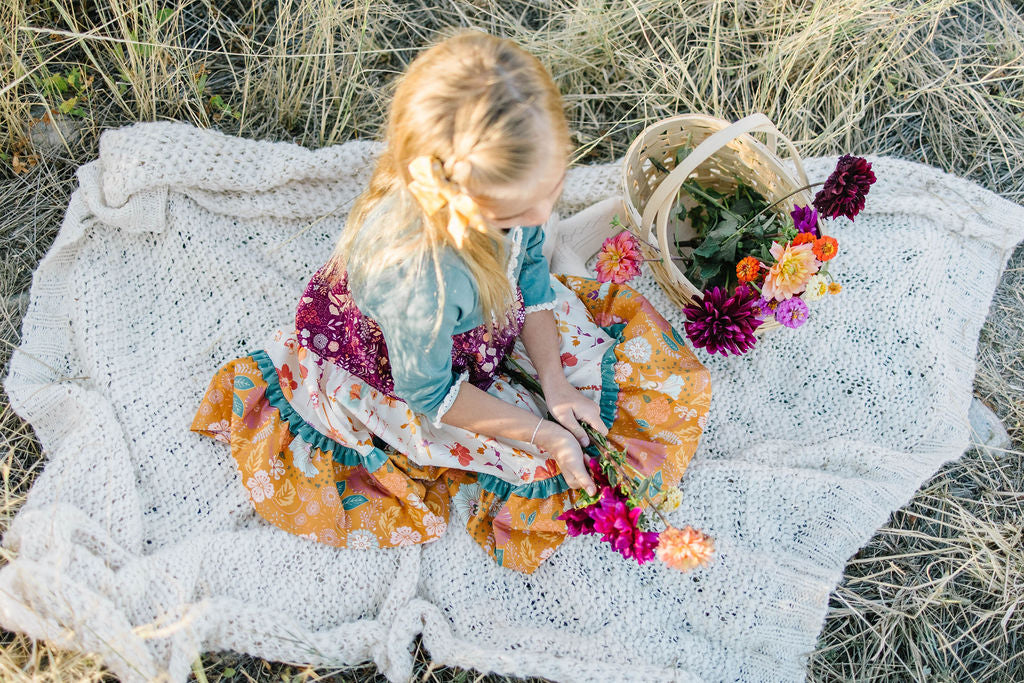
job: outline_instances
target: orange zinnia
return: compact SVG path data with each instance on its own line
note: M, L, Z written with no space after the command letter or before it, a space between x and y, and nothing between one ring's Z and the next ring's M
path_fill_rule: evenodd
M837 249L837 241L833 237L825 235L815 240L812 249L814 255L821 261L827 261L831 259L836 255Z
M746 283L757 279L759 274L760 266L760 262L754 257L749 256L744 258L737 264L736 269L738 278L741 283Z
M837 294L841 291L842 287L838 282L833 282L828 285L828 294Z
M813 242L817 239L813 233L807 232L802 232L797 235L792 241L792 245L797 246L801 244Z
M682 529L669 526L659 534L659 540L656 552L658 559L668 566L683 571L687 571L699 565L709 563L714 549L713 539L688 525Z

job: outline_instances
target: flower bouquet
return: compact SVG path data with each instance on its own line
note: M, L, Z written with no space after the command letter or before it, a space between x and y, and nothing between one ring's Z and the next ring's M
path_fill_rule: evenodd
M841 291L841 286L829 271L829 262L837 255L838 241L820 230L819 215L832 218L843 214L852 220L864 207L865 197L875 179L869 161L848 154L841 156L834 171L824 183L807 184L770 203L753 187L737 177L733 191L727 194L689 179L680 185L680 192L689 195L691 203L676 202L673 213L680 221L688 220L694 231L693 238L674 242L679 254L670 258L687 262L686 278L702 293L682 308L686 316L685 331L694 346L725 355L746 353L757 341L754 331L771 319L783 327L798 328L809 318L808 303ZM641 241L658 254L663 250L639 237L620 223L617 214L611 224L623 230L604 241L595 266L598 281L626 282L639 274L643 260ZM772 211L780 202L817 185L823 185L809 206L797 204L784 216ZM693 148L680 145L675 154L689 155Z
M576 506L563 512L557 518L566 521L568 535L597 534L617 552L642 564L656 558L671 568L687 571L710 562L714 549L713 539L688 525L681 529L671 525L663 514L679 507L683 495L678 487L661 488L653 476L645 476L628 463L625 451L613 448L606 437L585 422L580 422L599 455L588 459L587 467L598 489L597 496L590 496L584 489L577 490ZM543 398L541 384L507 355L502 362L502 368L519 384ZM657 518L665 527L657 532Z

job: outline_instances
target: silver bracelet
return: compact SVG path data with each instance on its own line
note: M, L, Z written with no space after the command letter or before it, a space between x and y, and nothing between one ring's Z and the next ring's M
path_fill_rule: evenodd
M539 428L543 422L545 418L541 418L537 424L537 426L536 426L529 442L531 445L535 445L534 443L534 439Z

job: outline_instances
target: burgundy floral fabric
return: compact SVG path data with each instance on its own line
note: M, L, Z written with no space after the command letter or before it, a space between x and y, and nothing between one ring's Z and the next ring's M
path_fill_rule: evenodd
M395 394L386 343L378 323L359 310L348 288L346 272L332 288L322 274L323 266L308 282L296 311L295 324L298 342L315 353L317 366L329 361L341 367L388 396L401 399ZM483 324L452 336L452 371L457 375L468 370L468 381L486 391L494 381L498 365L511 350L525 322L525 312L521 289L515 286L516 301L511 316L492 339Z

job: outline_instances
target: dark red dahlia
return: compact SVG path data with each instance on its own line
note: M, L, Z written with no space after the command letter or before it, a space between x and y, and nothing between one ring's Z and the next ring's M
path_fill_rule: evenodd
M812 203L815 209L824 217L834 218L840 215L844 215L852 220L864 207L865 197L876 178L871 168L871 163L863 158L846 154L839 158L836 168L816 195Z
M753 296L750 289L744 286L738 287L733 295L716 286L704 292L702 299L684 308L687 320L684 324L684 329L695 347L705 347L709 353L719 353L724 356L731 354L739 355L749 350L756 342L753 331L764 322L758 317L757 296Z

